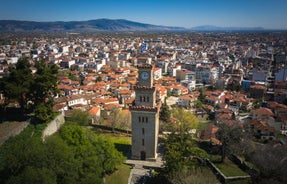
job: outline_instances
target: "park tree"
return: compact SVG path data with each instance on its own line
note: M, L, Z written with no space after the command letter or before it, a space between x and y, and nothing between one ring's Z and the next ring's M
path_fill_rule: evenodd
M164 158L165 162L165 167L169 173L178 170L182 170L186 164L188 160L192 162L192 158L195 156L201 157L200 154L205 152L202 150L194 150L198 148L194 148L194 143L192 139L192 135L190 130L197 127L198 121L198 120L194 115L189 112L184 110L185 109L175 109L174 113L173 111L173 115L176 119L176 122L174 127L174 131L169 135L168 135L166 143L166 151L163 158Z
M46 120L50 118L53 113L53 107L54 103L53 99L58 91L57 86L57 75L58 69L56 65L49 65L42 61L36 61L35 66L37 71L33 75L30 68L31 66L28 60L24 58L19 60L15 66L9 68L9 72L0 80L0 89L5 97L5 106L11 102L18 102L20 106L21 111L23 115L27 114L29 110L34 113L34 117L41 122Z
M120 122L118 127L121 129L126 130L128 133L128 130L131 130L131 115L130 111L126 110L122 110L120 113Z
M283 144L278 143L274 145L274 143L270 144L253 144L251 147L249 144L249 151L246 156L246 159L253 164L258 168L260 172L260 176L256 178L254 183L260 183L264 184L273 183L287 183L286 168L287 170L287 147Z
M98 135L90 130L81 127L77 125L64 125L57 134L47 137L43 143L41 138L35 134L31 134L31 131L13 138L13 140L6 142L0 148L0 183L61 183L65 184L76 183L103 183L103 178L104 174L112 173L120 163L124 161L123 155L115 149L114 145L103 136Z
M159 119L167 123L171 122L170 121L171 113L167 104L166 105L166 100L165 103L163 103L160 110L160 114Z
M100 76L99 75L96 79L96 82L101 82L102 81L102 77Z
M202 170L201 166L197 163L197 158L209 158L208 154L203 150L197 147L196 142L193 140L192 135L190 130L196 128L198 123L197 119L194 115L189 112L182 109L176 109L173 113L173 115L176 119L176 124L173 131L168 136L165 144L166 150L163 157L164 163L164 174L166 179L171 183L190 183L195 178L203 183L210 183L210 181L205 180L207 174L205 172L206 168ZM192 177L194 175L197 177Z
M189 111L185 110L182 108L178 108L174 110L172 114L176 121L174 124L173 131L177 132L182 136L189 134L191 133L189 133L192 129L196 129L198 126L199 121L197 117Z
M202 104L203 106L202 101L198 100L197 99L194 103L196 109L202 109Z
M1 79L0 85L0 89L3 94L5 97L5 102L6 106L10 102L11 102L15 101L19 103L21 110L23 114L27 108L27 103L29 100L28 95L31 91L31 87L33 80L32 72L30 68L31 66L28 60L26 59L20 59L14 67L11 66L8 73Z
M71 115L68 119L71 121L75 122L79 125L85 126L89 125L91 121L91 117L89 116L88 112L77 109L76 109L72 111Z
M238 146L246 139L243 139L243 129L237 124L228 125L224 123L219 123L217 126L220 128L216 134L216 136L221 142L221 161L223 162L226 157L227 156L231 154L238 153L242 150L239 149L242 147Z
M117 128L119 125L120 124L122 115L121 114L121 110L117 107L113 107L107 119L108 123L109 122L112 129L112 132L114 132L115 128Z
M53 113L54 99L55 95L59 92L57 86L57 79L58 67L55 65L49 65L43 61L38 61L34 64L37 70L35 74L34 75L34 79L31 88L31 93L30 93L33 104L33 107L35 114L36 119L40 121L44 121L48 119Z

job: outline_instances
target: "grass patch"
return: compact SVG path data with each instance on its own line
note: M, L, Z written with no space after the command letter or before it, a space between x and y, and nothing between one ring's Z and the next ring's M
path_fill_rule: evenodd
M129 152L131 147L131 137L118 134L102 134L102 136L103 136L113 143L114 144L116 149L121 152L122 152L126 157Z
M131 166L124 164L120 164L122 165L119 165L117 170L110 175L106 176L106 183L109 184L126 184L128 183L128 179L130 174Z
M221 170L221 171L224 175L228 177L233 176L247 176L248 174L243 171L236 165L231 161L229 159L225 159L223 163L214 163L219 170Z
M200 121L198 124L198 128L197 129L198 131L202 131L209 123L209 121Z

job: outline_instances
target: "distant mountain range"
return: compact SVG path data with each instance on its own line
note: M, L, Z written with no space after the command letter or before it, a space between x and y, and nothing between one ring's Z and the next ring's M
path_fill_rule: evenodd
M136 22L120 19L115 20L107 19L95 19L97 20L81 21L70 21L66 22L62 21L50 22L42 22L28 21L6 20L0 20L0 31L10 31L14 32L18 31L50 31L54 32L65 31L75 31L84 32L89 31L87 32L94 31L165 31L182 30L185 28L179 27L162 26L147 24Z
M81 21L71 21L63 22L65 21L45 22L28 21L8 20L0 20L0 32L39 32L43 31L48 32L82 32L105 31L186 31L190 30L197 31L214 31L235 30L264 30L260 27L249 28L237 27L228 27L206 26L202 26L194 27L189 29L181 27L162 26L158 25L147 24L120 19L113 20L111 19L95 19L97 20Z
M221 27L210 25L205 25L203 26L199 26L191 28L192 30L197 31L244 31L251 30L249 31L256 30L264 30L264 28L262 27Z

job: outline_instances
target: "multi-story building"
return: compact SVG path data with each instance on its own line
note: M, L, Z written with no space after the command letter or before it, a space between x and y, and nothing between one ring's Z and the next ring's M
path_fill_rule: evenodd
M138 70L139 74L137 85L134 89L136 94L134 106L130 107L131 114L132 120L132 159L149 160L155 160L157 157L158 131L159 133L159 113L160 105L156 104L156 91L153 85L153 69L152 65L146 64L138 66Z

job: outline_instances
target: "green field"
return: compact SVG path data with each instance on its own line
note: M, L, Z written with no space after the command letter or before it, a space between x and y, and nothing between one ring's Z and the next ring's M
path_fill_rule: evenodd
M117 169L116 171L106 177L106 183L109 184L126 184L128 183L128 179L130 174L131 166L125 164L121 164ZM118 134L104 134L101 136L107 137L115 146L117 150L121 152L126 156L130 150L131 144L131 137L125 136Z
M233 176L247 176L248 174L243 171L236 165L231 161L229 159L225 159L223 163L214 163L219 170L226 176L228 177Z
M125 164L121 164L115 172L110 175L109 174L106 178L106 183L109 184L126 184L128 183L129 173L130 175L131 166Z

